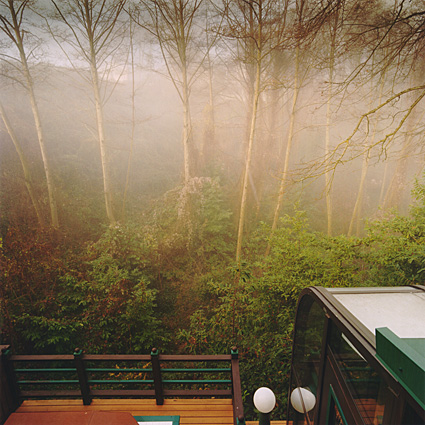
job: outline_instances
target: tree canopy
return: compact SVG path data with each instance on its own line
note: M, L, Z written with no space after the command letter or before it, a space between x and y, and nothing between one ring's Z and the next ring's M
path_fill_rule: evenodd
M421 2L340 0L258 0L144 1L88 0L80 1L0 0L0 201L0 343L11 343L17 352L64 353L80 346L92 352L147 352L155 345L168 352L222 353L235 344L239 347L245 401L258 386L268 385L281 395L276 417L283 418L290 359L293 319L298 295L305 286L356 286L411 285L425 282L423 140L425 83L421 72L425 47L423 33L425 10Z

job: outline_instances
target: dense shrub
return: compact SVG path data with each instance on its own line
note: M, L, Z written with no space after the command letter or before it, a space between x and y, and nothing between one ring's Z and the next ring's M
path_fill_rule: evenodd
M259 386L267 385L277 394L278 407L273 414L275 418L284 418L286 404L294 317L298 297L303 288L315 285L330 287L401 285L423 283L425 278L425 187L418 183L415 189L416 201L408 218L392 213L369 224L366 236L360 238L343 236L329 237L310 228L304 212L297 210L281 218L279 226L269 241L270 228L263 223L247 240L242 264L233 264L234 239L232 235L231 215L218 180L204 178L193 180L190 186L168 192L136 221L106 228L98 239L85 244L78 252L64 235L10 227L2 243L0 253L0 305L2 313L1 343L12 343L16 352L69 352L78 346L92 352L145 352L155 345L165 352L228 353L235 344L240 352L242 387L248 418L255 417L250 397ZM272 247L267 258L264 254L268 241Z
M112 352L147 351L155 344L163 344L167 339L160 322L155 316L156 291L149 288L149 282L143 270L144 261L141 255L143 244L131 230L118 227L108 230L98 242L91 244L75 258L67 251L67 261L63 259L52 236L40 234L22 235L10 231L4 241L1 251L1 292L3 320L2 342L13 344L15 350L29 352L69 352L77 346L83 347L92 352Z
M265 385L273 389L277 395L278 407L272 414L277 418L284 418L287 395L291 347L292 329L297 300L302 289L309 286L339 287L404 285L425 282L425 224L424 189L419 184L416 190L418 202L413 208L411 217L402 217L395 214L370 224L367 235L363 238L348 237L343 235L332 237L311 230L303 212L299 211L281 218L279 227L271 240L271 251L269 257L263 257L270 229L264 224L251 240L246 252L250 260L250 266L243 264L236 268L224 272L208 283L209 302L192 315L190 327L181 331L179 335L187 351L196 353L213 352L225 352L231 344L237 345L242 358L241 375L248 417L253 418L251 396L258 387Z

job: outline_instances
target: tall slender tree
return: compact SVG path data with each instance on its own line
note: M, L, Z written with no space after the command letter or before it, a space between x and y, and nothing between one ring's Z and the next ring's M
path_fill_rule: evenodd
M329 75L326 108L326 125L325 148L325 156L328 157L331 150L331 145L332 111L332 106L333 90L335 67L335 59L336 39L338 30L339 10L337 7L335 14L331 19L329 27L330 31L329 62ZM332 196L331 171L327 169L325 173L325 183L327 222L327 232L329 236L332 234Z
M136 79L135 74L134 39L134 24L132 16L134 12L134 8L129 8L128 12L129 16L129 22L128 26L129 32L130 64L131 74L131 131L126 175L121 214L124 220L126 209L127 195L130 184L130 173L132 164L134 149L134 144L136 125L136 87L135 83Z
M104 110L107 97L104 96L105 82L101 76L108 75L115 66L114 60L123 42L126 25L126 21L121 18L126 0L68 0L59 2L52 0L51 1L57 13L57 18L67 30L62 34L58 28L54 29L46 20L52 34L73 67L84 79L88 81L92 89L95 108L97 133L102 168L104 197L106 212L110 225L114 224L116 220L113 203L113 190L110 166L110 153L105 129ZM87 79L86 73L77 65L77 57L82 58L89 67L89 78Z
M271 229L269 241L266 250L266 257L270 252L271 246L270 241L277 227L279 216L283 201L286 188L288 183L289 163L293 140L294 138L294 130L296 115L297 104L300 88L300 74L299 76L300 68L300 49L297 44L295 51L295 66L293 88L293 94L292 101L289 124L283 167L281 176L277 201L275 208Z
M204 109L204 127L201 145L200 154L202 166L205 169L209 165L216 164L218 157L219 144L215 134L216 129L215 114L214 87L214 64L211 55L210 49L207 49L205 65L208 77L208 101ZM205 9L205 29L206 45L209 46L211 44L210 39L215 37L214 34L211 34L210 27L211 26L210 19L212 15L208 6Z
M248 192L250 185L255 185L252 181L252 166L259 113L259 103L261 94L265 87L265 70L270 64L271 53L282 45L284 33L281 26L285 24L289 0L283 1L261 0L257 1L249 0L245 1L241 0L233 1L223 0L222 14L227 19L223 32L223 36L233 41L234 55L241 61L246 64L245 68L249 106L247 132L246 138L242 184L237 235L236 260L239 264L241 260L245 220L247 209Z
M371 151L375 142L375 141L379 119L379 113L374 119L372 131L369 137L365 138L361 175L357 195L347 234L349 236L352 234L356 220L359 224L361 217L361 213L363 201L365 184L371 157ZM380 76L379 88L378 103L379 105L381 103L385 82L386 69ZM373 104L376 94L374 89L376 81L372 80L372 89L370 95L370 106ZM359 236L359 225L356 226L357 232L357 236Z
M190 103L191 88L202 70L202 65L208 58L209 46L201 46L203 38L200 21L206 16L202 11L203 0L184 1L180 0L140 0L141 12L137 23L148 31L154 37L157 42L169 76L177 92L182 104L183 114L183 126L182 139L184 158L184 182L186 186L192 177L196 176L196 155L192 132L192 121Z
M39 204L39 201L36 195L32 175L25 152L21 145L20 141L16 134L10 121L1 102L0 105L0 116L13 143L20 160L24 176L25 184L37 217L38 222L40 227L45 227L45 222L43 214Z
M349 21L344 25L350 29L347 43L356 44L361 48L360 61L351 71L345 80L339 83L339 87L347 87L355 82L359 84L362 80L368 81L376 75L382 73L390 64L394 64L390 80L388 76L388 84L393 89L387 91L379 104L359 115L357 121L351 133L327 154L326 161L327 168L334 171L336 166L362 155L364 151L372 147L368 144L363 146L363 152L358 145L359 136L363 130L364 134L370 133L370 122L374 116L391 114L392 118L392 125L386 128L379 140L375 141L373 146L380 146L382 152L388 152L390 146L397 141L397 136L402 134L408 126L415 129L414 116L420 108L425 94L425 84L412 80L407 82L409 77L422 62L425 50L425 37L422 29L425 22L425 8L421 2L398 1L393 3L365 2L354 0L350 2L352 14ZM372 61L375 61L372 72L370 71ZM418 128L423 128L422 123L418 123Z
M305 75L302 75L301 64L301 57L306 54L302 51L308 48L311 37L304 29L308 6L307 1L303 0L299 0L295 2L295 16L292 30L293 42L295 46L294 71L293 78L292 99L290 111L289 123L286 141L285 153L281 172L279 190L272 223L269 241L266 251L266 257L269 253L271 248L270 241L277 227L280 212L283 202L288 183L289 167L290 159L294 138L297 104L300 92Z
M27 53L26 42L31 31L26 25L25 15L32 3L28 0L0 0L0 30L18 51L18 56L11 56L9 52L0 54L3 60L7 62L11 67L20 71L20 81L27 91L31 105L32 112L45 173L50 211L51 225L55 228L59 228L59 223L56 196L52 168L46 146L44 131L32 74L30 68L30 60L31 53Z
M316 10L310 8L307 0L297 0L295 3L295 11L290 31L295 53L293 63L293 70L292 99L289 114L289 122L285 146L283 158L283 163L280 169L280 182L276 205L275 206L271 229L269 240L266 250L266 257L269 253L271 248L271 239L277 227L280 213L288 186L290 159L293 147L299 95L308 73L309 66L305 58L311 54L311 44L315 36L314 34L320 26L320 23L314 22L320 14L320 9ZM316 28L315 32L308 28L309 22Z

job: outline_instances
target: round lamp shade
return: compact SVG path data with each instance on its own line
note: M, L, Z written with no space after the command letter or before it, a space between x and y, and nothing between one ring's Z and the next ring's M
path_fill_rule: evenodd
M266 387L261 387L254 393L253 400L255 407L262 413L270 413L275 406L276 402L276 398L272 390Z
M295 410L301 413L305 413L311 411L314 407L316 403L316 397L312 392L305 388L297 387L292 391L290 399L292 405Z

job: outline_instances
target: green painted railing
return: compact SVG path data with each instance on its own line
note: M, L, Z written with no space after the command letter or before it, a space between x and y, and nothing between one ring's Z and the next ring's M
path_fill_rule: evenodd
M244 423L239 371L238 354L236 348L232 348L230 355L162 355L154 347L149 355L94 355L86 354L80 349L76 349L72 355L13 355L8 346L2 346L1 365L6 372L8 392L12 401L10 404L12 411L26 398L60 398L81 397L85 405L89 405L93 398L109 398L138 397L155 398L157 404L162 405L165 397L233 397L235 423ZM223 363L227 363L229 367L223 367Z

